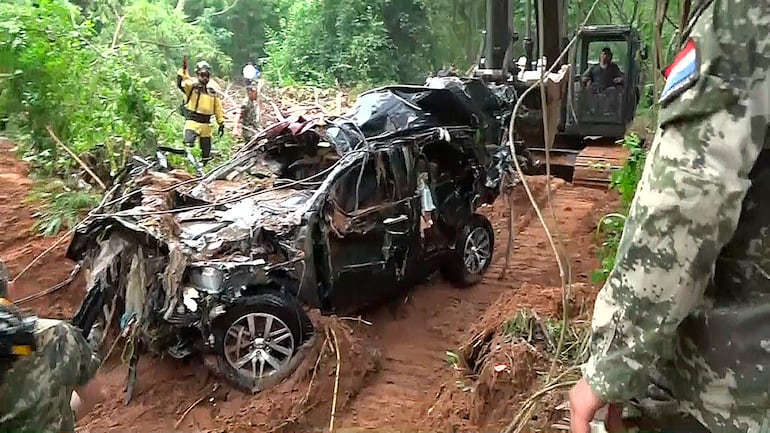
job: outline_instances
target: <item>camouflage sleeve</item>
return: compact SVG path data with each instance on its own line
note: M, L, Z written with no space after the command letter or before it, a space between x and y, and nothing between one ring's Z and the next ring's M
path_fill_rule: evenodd
M604 402L620 402L643 396L648 383L646 370L657 357L668 358L673 356L676 329L683 319L704 303L704 294L720 250L735 232L741 210L742 201L750 185L748 174L767 139L770 71L770 14L766 0L716 0L701 16L690 34L698 53L696 66L680 94L663 92L660 123L622 235L614 268L596 300L592 324L591 356L584 368L584 377Z
M94 378L101 364L100 360L81 332L76 328L70 325L69 324L72 334L72 339L74 344L77 345L80 356L79 363L78 362L79 367L76 378L76 386L79 387L84 385Z

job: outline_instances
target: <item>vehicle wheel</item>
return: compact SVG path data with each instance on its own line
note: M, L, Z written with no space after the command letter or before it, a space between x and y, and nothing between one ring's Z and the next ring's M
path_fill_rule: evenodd
M478 284L491 263L494 246L494 232L490 223L486 217L475 213L469 223L464 226L458 234L455 248L448 259L442 264L441 271L443 276L457 286L466 287Z
M249 391L258 391L276 384L291 373L296 366L295 357L297 350L313 335L313 324L298 303L287 295L275 292L267 292L245 298L237 305L233 306L223 315L215 320L213 331L215 339L215 349L225 373L235 384Z

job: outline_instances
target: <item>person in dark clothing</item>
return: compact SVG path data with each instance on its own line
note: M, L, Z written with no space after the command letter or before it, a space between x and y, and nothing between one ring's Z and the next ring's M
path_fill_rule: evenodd
M613 55L610 47L604 47L601 52L600 57L600 63L592 66L586 70L582 76L582 81L584 85L595 85L602 89L618 85L622 85L623 81L623 75L618 66L612 61Z

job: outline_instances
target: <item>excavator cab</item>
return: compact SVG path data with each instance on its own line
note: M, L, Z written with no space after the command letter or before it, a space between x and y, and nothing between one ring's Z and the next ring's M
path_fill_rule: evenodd
M586 137L590 136L603 137L614 140L623 137L635 115L641 92L641 73L640 60L644 57L638 32L630 26L610 25L585 27L577 42L573 58L573 81L567 102L562 108L562 125L561 130L564 135Z
M567 59L560 59L559 55L569 42L568 0L486 0L487 13L483 44L474 76L491 86L512 88L514 94L519 95L540 79L543 62L548 70L558 61L556 69L569 63L572 77L562 75L557 87L564 83L559 99L553 99L548 109L561 114L549 151L552 174L575 184L605 187L609 184L612 169L622 166L628 152L617 141L623 138L635 115L643 84L641 62L646 56L638 31L629 25L599 25L582 27ZM515 115L515 147L528 157L529 174L543 174L546 141L540 92L531 92L524 99ZM518 45L519 34L513 26L515 13L524 14L523 38ZM547 30L541 34L538 29Z

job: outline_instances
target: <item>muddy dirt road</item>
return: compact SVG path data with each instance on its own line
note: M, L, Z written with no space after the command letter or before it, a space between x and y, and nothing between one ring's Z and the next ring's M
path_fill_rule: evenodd
M514 192L514 249L509 271L501 280L508 231L507 204L503 198L484 211L496 227L496 254L484 282L470 289L455 289L437 277L387 305L363 315L372 326L348 320L336 333L341 335L340 389L335 422L336 431L450 431L468 417L461 406L444 405L440 417L428 415L442 389L453 376L446 362L446 350L453 350L466 339L474 324L496 307L497 298L510 291L525 306L555 305L559 290L542 291L531 288L560 286L559 272L545 233L521 187ZM321 431L328 428L336 367L335 357L320 343L319 351L300 372L301 377L284 382L278 388L256 396L248 396L220 384L212 394L215 381L196 358L186 362L145 357L141 358L135 399L128 407L123 404L124 366L105 368L110 385L111 400L99 406L93 415L84 420L84 431ZM590 308L597 289L589 284L589 273L599 265L594 256L594 231L599 217L617 207L616 195L600 189L578 188L554 180L553 199L562 239L571 258L573 282L581 283L577 301ZM0 140L0 219L5 226L0 239L0 256L8 262L13 276L55 240L31 236L33 209L23 202L32 185L24 166L15 159L10 142ZM18 282L26 294L48 287L68 277L73 265L63 258L66 241L25 274ZM70 317L84 292L81 280L70 287L28 305L41 316ZM538 201L545 207L545 180L541 177L528 179ZM515 408L502 408L486 425L496 425L514 415ZM289 424L273 418L296 417ZM314 368L315 359L324 359Z

